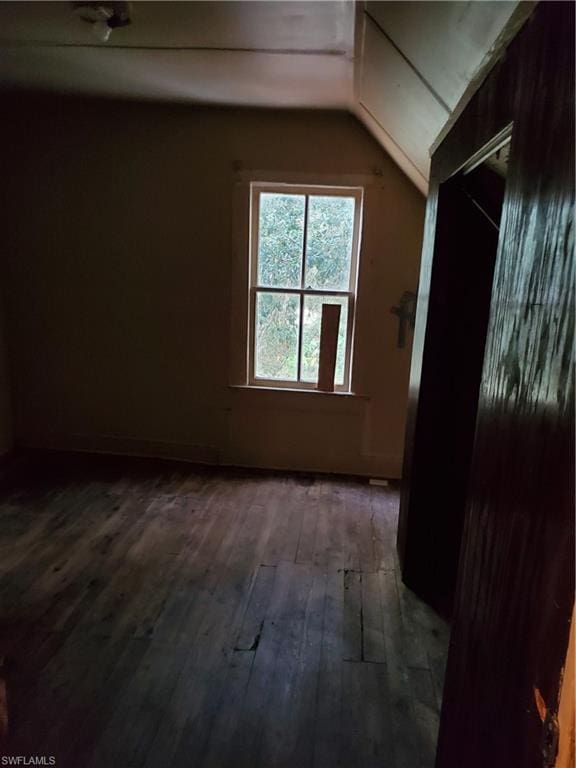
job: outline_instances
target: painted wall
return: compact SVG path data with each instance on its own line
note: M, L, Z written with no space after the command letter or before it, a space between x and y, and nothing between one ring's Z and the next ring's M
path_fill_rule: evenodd
M4 172L10 192L7 203L9 226L1 234L5 259L7 333L13 368L16 437L18 444L155 454L224 463L399 476L402 453L411 347L396 348L397 319L388 312L404 290L417 288L425 200L353 117L346 114L214 109L28 96L13 102ZM230 388L232 274L234 266L233 206L235 186L242 174L259 171L335 178L352 173L367 178L354 373L357 389L364 397L242 390Z

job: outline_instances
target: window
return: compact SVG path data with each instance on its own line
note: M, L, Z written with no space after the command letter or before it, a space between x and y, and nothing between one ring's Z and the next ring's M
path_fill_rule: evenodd
M336 361L335 390L349 391L362 194L361 188L323 187L253 184L251 202L250 319L250 384L255 385L315 389L318 376L322 304L340 304L341 308Z

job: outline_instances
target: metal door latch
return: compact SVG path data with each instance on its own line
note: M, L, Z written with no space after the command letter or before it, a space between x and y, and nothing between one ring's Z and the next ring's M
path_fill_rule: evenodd
M415 326L415 321L417 298L417 293L410 291L404 291L399 301L398 306L393 306L390 311L398 317L399 324L398 328L397 347L401 349L405 347L406 341L406 323L413 330Z

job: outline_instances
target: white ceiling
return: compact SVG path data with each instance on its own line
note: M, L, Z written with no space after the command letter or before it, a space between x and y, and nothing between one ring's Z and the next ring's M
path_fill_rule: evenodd
M149 47L159 46L191 48L310 51L345 53L353 53L353 5L345 0L294 2L256 0L248 2L217 2L209 0L186 2L157 1L132 2L131 9L132 25L115 30L108 43L100 43L91 33L90 26L76 16L67 2L4 2L0 4L1 39L64 44L73 43L101 45L107 48L114 46Z
M353 90L354 6L346 0L332 0L328 2L133 2L131 26L114 30L108 43L102 43L93 35L90 25L74 15L68 2L0 2L0 83L81 93L210 103L278 107L343 108L351 105Z
M427 188L430 147L468 91L525 18L533 3L507 2L371 2L354 4L353 0L297 0L174 2L132 2L132 25L114 30L108 43L99 42L88 24L77 17L68 2L0 2L0 85L109 96L251 106L348 109L354 111L423 193Z

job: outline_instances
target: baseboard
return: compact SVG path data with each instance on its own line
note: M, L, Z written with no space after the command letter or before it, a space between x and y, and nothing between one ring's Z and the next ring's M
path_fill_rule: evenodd
M217 447L160 440L151 440L113 435L90 435L75 434L52 436L38 440L28 440L21 443L22 447L26 448L80 452L149 458L169 459L200 464L216 465L220 464L220 451Z
M401 479L397 468L401 466L401 460L397 457L378 455L364 456L366 466L354 466L347 470L341 466L331 468L312 463L308 466L290 465L274 462L246 462L225 454L218 447L159 440L152 440L114 435L101 435L72 434L43 436L42 438L19 441L19 446L26 449L64 451L133 457L165 459L199 464L248 469L334 475L343 475L368 478L377 477L395 481Z

